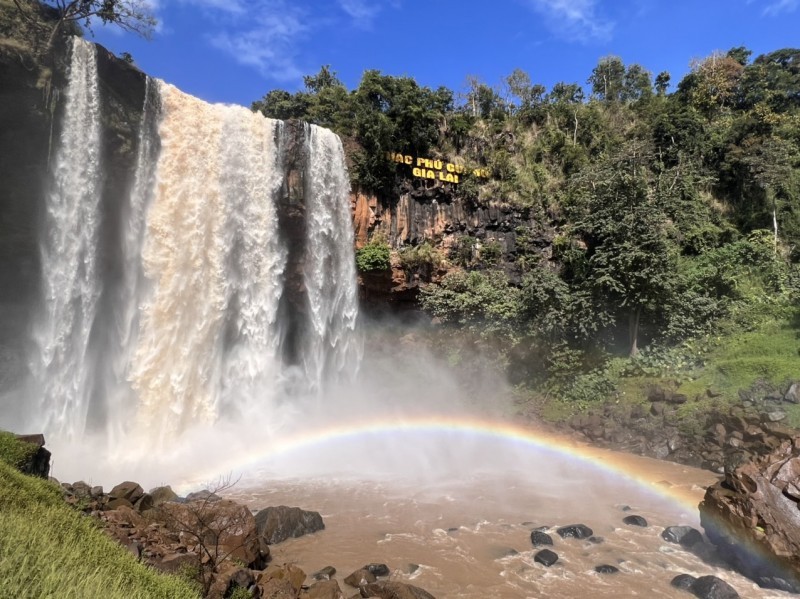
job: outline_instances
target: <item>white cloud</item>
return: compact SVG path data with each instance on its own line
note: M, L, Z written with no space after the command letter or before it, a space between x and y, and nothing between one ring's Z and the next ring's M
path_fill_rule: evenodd
M363 28L370 28L373 20L380 11L382 7L376 0L338 0L339 7L351 17L356 25Z
M548 27L561 37L574 41L606 41L611 38L614 27L614 23L598 14L598 0L526 0L527 4L545 17Z
M212 45L227 53L239 63L256 68L263 76L282 81L299 80L303 72L296 63L296 49L299 41L308 30L298 12L281 6L281 10L269 10L257 12L255 19L249 20L246 27L242 22L238 26L219 31L209 37Z
M800 0L776 0L771 2L764 8L763 13L764 15L773 16L786 12L791 12L797 9L800 4Z

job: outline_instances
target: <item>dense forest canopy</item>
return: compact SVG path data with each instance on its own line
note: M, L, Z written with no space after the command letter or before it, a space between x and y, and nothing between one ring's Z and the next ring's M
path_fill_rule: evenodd
M413 79L366 71L357 89L348 91L328 65L305 79L305 89L293 94L275 89L252 106L269 117L302 119L337 130L350 150L353 183L357 188L390 198L403 175L385 153L393 151L486 165L493 179L483 184L469 178L451 189L452 196L480 205L495 203L524 210L556 232L550 248L525 247L525 231L517 231L519 242L508 269L494 260L439 256L460 267L423 291L422 304L445 323L453 323L496 345L510 362L521 354L526 376L558 378L561 372L594 366L615 353L637 355L644 343L654 350L701 337L732 318L743 328L771 311L793 310L797 298L796 266L800 252L800 49L785 48L752 59L750 50L740 47L693 62L689 73L670 92L670 73L652 74L640 64L625 65L616 55L601 58L584 84L560 82L548 90L517 69L497 89L470 77L465 94L419 86Z

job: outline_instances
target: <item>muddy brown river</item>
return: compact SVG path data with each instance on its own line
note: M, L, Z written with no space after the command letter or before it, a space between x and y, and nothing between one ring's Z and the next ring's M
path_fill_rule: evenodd
M471 422L425 423L385 423L310 434L281 446L258 465L246 470L231 495L256 510L272 505L288 505L321 512L326 530L272 546L273 563L294 563L310 574L326 566L335 566L340 585L348 598L357 592L342 581L349 573L370 562L383 562L391 568L391 579L414 584L440 598L539 598L691 597L688 593L670 587L670 580L678 574L715 575L730 583L744 598L790 597L785 593L764 589L714 561L712 554L703 559L661 538L662 529L670 525L700 526L696 507L715 474L675 464L584 446L569 440L511 426ZM553 538L558 561L549 569L535 562L529 533L542 525ZM602 542L559 538L554 528L578 522L588 525ZM645 517L647 528L624 525L622 519L631 513ZM616 574L596 574L595 567L606 563L620 569Z

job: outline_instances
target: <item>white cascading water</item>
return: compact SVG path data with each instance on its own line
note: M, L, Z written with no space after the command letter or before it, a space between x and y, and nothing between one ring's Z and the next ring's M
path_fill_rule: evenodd
M81 433L86 421L93 384L92 354L90 341L102 285L97 272L97 249L100 223L101 171L101 122L95 45L73 38L62 130L54 159L52 187L45 201L42 238L42 312L33 332L33 340L38 350L37 357L30 366L37 383L38 409L44 430L59 436L72 437Z
M55 192L49 200L43 271L47 310L34 373L45 390L47 422L40 423L46 433L67 442L87 431L87 413L93 401L91 381L100 381L104 424L114 446L130 431L161 447L192 425L268 415L285 390L281 382L298 370L283 363L284 332L278 315L284 292L288 250L279 229L278 200L286 178L283 168L284 124L241 107L209 104L158 81L147 82L135 173L125 206L114 206L123 219L118 246L120 274L116 292L103 302L112 322L95 322L102 282L95 265L102 193L99 160L100 110L93 45L76 40L55 177ZM341 143L333 133L316 127L305 127L305 184L307 231L302 262L309 309L297 344L301 349L303 389L321 390L324 381L355 370L361 353L355 332L357 307L348 178ZM91 360L93 327L114 326L102 350L109 354L99 362Z
M360 360L360 346L352 335L358 310L355 264L352 255L353 226L348 197L350 187L341 140L329 130L306 124L305 136L309 155L309 182L306 200L308 229L307 254L304 275L310 307L310 318L314 334L307 337L307 343L302 355L307 379L316 382L322 381L326 372L339 373L345 371L347 364L357 365Z

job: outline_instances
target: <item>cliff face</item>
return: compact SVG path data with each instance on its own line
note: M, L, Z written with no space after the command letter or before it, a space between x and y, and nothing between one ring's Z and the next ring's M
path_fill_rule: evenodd
M352 198L356 247L362 248L373 234L380 234L394 250L424 242L432 244L443 258L452 258L466 241L471 243L475 253L479 253L482 245L493 244L498 254L496 267L504 269L512 280L518 280L522 272L517 263L521 255L533 252L545 258L550 256L554 232L531 214L529 210L513 208L499 202L480 206L457 197L444 187L418 190L404 184L395 198L385 199L355 191ZM392 261L392 271L373 273L362 273L359 280L362 301L370 305L390 303L399 306L414 307L419 285L442 277L453 265L453 260L446 260L428 276L405 273L396 254Z

